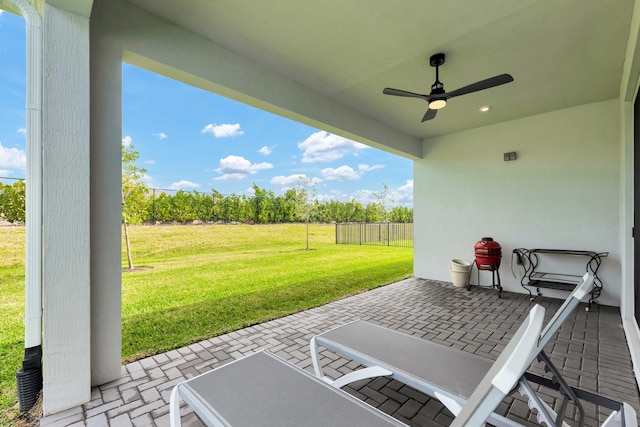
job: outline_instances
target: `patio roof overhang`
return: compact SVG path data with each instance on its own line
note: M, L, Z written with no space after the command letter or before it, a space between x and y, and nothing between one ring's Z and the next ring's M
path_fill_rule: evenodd
M322 115L323 108L336 108L348 111L374 128L386 127L416 141L565 108L619 97L633 5L633 0L588 2L574 0L552 3L531 0L516 2L502 0L453 2L412 1L399 4L358 0L346 4L338 0L326 2L251 2L183 0L126 0L132 4L210 41L212 47L232 52L258 72L280 77L278 90L295 92L302 89L323 99L307 115L316 115L325 125L341 127ZM498 74L509 73L515 78L514 83L454 99L432 122L420 123L427 104L421 100L384 96L381 89L391 87L427 94L435 78L434 69L429 66L429 56L443 51L448 56L440 71L440 79L449 91ZM488 115L477 111L484 104L494 107ZM222 94L236 98L242 96L220 88ZM271 102L266 96L262 101Z

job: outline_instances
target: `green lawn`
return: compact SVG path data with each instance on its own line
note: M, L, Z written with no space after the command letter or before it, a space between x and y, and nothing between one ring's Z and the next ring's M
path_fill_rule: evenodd
M6 425L8 417L15 416L16 410L8 410L10 406L17 402L17 394L15 380L16 370L20 368L23 353L24 337L23 319L24 315L24 247L25 231L24 227L0 227L0 425Z
M310 225L310 250L306 251L305 225L281 225L150 226L132 227L130 231L135 271L125 271L122 276L123 296L123 362L130 361L254 324L313 307L410 276L413 268L413 252L411 248L344 245L335 245L335 226ZM20 367L23 341L24 227L0 227L0 361L0 411L4 411L5 420L14 410L6 409L16 401L15 371ZM127 263L123 245L123 267Z

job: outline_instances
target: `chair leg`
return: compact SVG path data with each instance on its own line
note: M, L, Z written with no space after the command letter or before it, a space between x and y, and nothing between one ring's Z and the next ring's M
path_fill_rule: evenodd
M181 427L180 401L179 391L180 383L173 388L171 393L170 400L170 423L171 427Z

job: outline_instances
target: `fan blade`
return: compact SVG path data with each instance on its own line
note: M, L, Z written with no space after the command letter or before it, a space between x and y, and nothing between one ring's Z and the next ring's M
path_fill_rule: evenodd
M503 74L477 82L450 92L445 95L447 99L487 89L508 83L514 80L512 76L508 74Z
M434 119L436 116L437 110L433 109L428 109L424 116L423 117L421 122L423 122Z
M410 97L419 98L424 100L427 101L429 100L429 96L427 95L410 92L396 89L389 88L385 88L383 91L384 94L397 96Z

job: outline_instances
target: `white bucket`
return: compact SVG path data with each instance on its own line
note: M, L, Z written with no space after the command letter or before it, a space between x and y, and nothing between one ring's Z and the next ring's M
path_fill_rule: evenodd
M452 278L452 282L455 287L466 287L468 283L469 275L469 270L465 271L457 271L452 268L450 270Z
M457 287L463 287L467 286L472 265L472 263L461 259L451 259L451 266L450 270L452 278L453 285Z
M452 259L451 262L451 271L462 272L464 272L468 274L471 268L472 264L472 263L464 260L458 259Z

